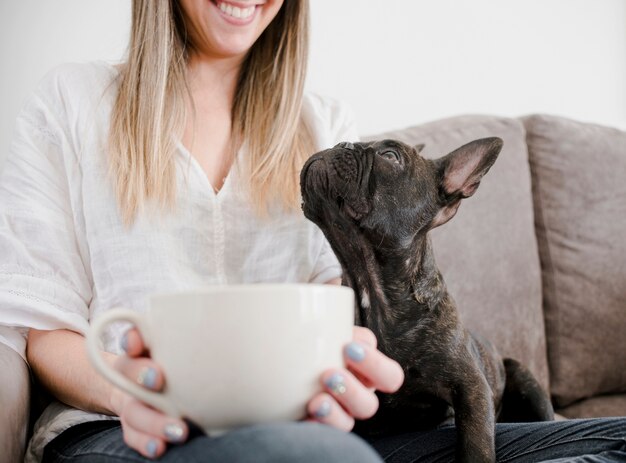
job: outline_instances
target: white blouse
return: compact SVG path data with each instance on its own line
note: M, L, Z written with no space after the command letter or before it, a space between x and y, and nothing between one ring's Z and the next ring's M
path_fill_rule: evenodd
M217 284L268 282L324 282L340 276L341 268L320 230L300 213L274 210L267 220L256 217L242 190L238 171L233 167L219 193L215 193L200 165L179 142L177 156L177 211L166 216L143 214L128 231L122 224L112 186L107 180L105 150L109 118L116 91L116 68L108 63L62 65L47 75L26 103L17 120L13 142L0 178L0 338L24 357L28 328L46 330L69 329L85 335L92 317L119 305L143 312L150 294ZM307 95L302 109L315 138L316 149L324 149L342 141L354 141L358 138L350 111L335 101ZM37 422L25 461L40 461L44 445L69 426L89 420L115 418L79 410L54 401ZM125 325L112 325L103 338L103 349L119 355L119 338Z

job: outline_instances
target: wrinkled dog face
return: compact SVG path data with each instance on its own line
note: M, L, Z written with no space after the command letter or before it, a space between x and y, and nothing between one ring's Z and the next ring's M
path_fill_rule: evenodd
M306 217L319 225L342 227L343 219L349 219L371 243L403 247L407 246L415 236L445 223L455 215L462 199L473 196L482 178L494 163L502 147L502 140L496 137L474 140L438 159L432 160L422 158L419 154L421 147L412 147L396 140L386 140L363 143L340 143L333 148L315 154L305 164L301 173L301 184L304 212Z
M437 165L432 161L422 158L418 153L418 149L394 140L383 140L366 143L341 143L332 148L316 154L309 159L302 170L301 178L305 215L316 222L324 212L320 209L335 208L338 213L351 219L372 242L383 237L393 237L401 241L411 237L431 224L438 211L439 186L437 180Z

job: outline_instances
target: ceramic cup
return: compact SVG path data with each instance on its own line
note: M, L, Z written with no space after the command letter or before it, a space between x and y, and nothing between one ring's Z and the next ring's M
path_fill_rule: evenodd
M257 423L300 419L306 417L306 404L321 388L320 376L325 369L344 366L342 348L351 340L354 317L354 295L351 289L333 285L287 284L257 284L217 286L190 291L155 295L151 297L148 309L145 313L119 308L107 311L93 322L87 337L88 354L95 368L117 387L171 416L189 419L208 433L217 434L236 427ZM127 321L137 327L154 360L159 364L165 374L165 386L163 392L152 392L128 379L104 361L100 352L100 338L103 331L111 322Z

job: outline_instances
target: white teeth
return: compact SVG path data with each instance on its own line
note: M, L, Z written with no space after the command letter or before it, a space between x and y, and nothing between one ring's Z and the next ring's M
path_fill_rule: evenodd
M235 18L242 19L246 19L250 17L254 12L256 6L252 6L247 8L242 8L235 6L229 4L224 2L219 2L218 5L219 9L224 13Z

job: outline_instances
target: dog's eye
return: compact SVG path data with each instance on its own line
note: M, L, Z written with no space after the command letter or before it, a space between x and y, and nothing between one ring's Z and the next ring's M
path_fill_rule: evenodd
M381 157L389 161L391 161L397 164L401 163L400 162L399 154L394 151L388 150L390 151L385 151L379 154Z

